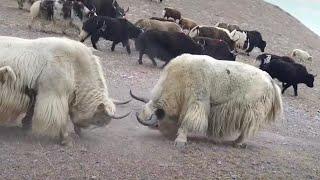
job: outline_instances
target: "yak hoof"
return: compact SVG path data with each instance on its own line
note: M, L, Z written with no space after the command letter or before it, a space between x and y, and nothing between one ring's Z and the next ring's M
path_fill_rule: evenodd
M233 143L233 147L235 148L239 148L246 149L247 148L247 144L245 143Z
M177 141L177 139L174 143L175 147L180 150L184 150L186 147L187 142L183 141Z
M64 138L63 140L61 140L60 144L63 146L71 146L72 144L71 138L69 137Z
M75 125L74 126L74 130L76 134L80 137L81 137L81 128Z

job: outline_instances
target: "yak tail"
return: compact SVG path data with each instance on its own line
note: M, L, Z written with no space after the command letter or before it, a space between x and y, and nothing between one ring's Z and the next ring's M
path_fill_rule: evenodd
M14 82L16 81L17 77L15 73L11 67L9 66L4 66L0 68L0 80L3 84L7 79L8 81L8 77L10 77L10 79Z
M37 0L39 1L34 2L30 8L30 14L32 19L36 18L39 14L40 10L40 8L41 0Z
M282 115L283 111L283 106L281 94L281 90L279 86L276 84L274 80L271 80L273 88L274 94L274 96L271 109L269 112L267 117L269 121L275 121L276 118Z

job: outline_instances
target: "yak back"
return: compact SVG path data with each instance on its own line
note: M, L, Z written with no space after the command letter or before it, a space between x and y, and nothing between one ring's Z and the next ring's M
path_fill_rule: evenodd
M229 46L231 50L234 50L235 44L235 42L231 40L228 33L224 31L214 27L208 27L204 26L199 28L199 32L198 36L207 37L214 39L221 39L226 42Z
M202 52L202 47L188 36L183 33L177 32L171 32L154 30L150 30L141 34L136 41L136 49L139 51L144 49L153 48L158 48L158 52L153 50L154 54L153 55L160 58L161 60L161 51L171 57L170 58L170 59L175 57L184 53L197 54L201 54Z
M204 46L203 53L204 55L208 55L216 59L221 60L235 60L236 56L232 53L227 43L224 41L220 39L214 39L206 37L202 37L198 36L194 38L193 38L196 42Z

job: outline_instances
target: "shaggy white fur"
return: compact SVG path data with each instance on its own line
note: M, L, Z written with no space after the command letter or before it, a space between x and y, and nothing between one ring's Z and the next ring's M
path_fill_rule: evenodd
M291 58L292 57L296 60L301 61L299 62L305 63L307 62L311 64L312 60L312 56L307 52L300 49L294 49L291 54Z
M202 55L196 55L184 54L172 60L165 68L152 92L152 98L145 108L148 108L148 115L143 115L143 110L140 116L149 119L151 106L157 109L163 109L165 112L165 118L159 122L163 123L165 121L175 119L176 123L180 125L176 142L178 143L186 137L187 132L198 132L213 137L224 137L240 131L240 137L234 142L241 143L247 137L254 134L262 125L275 121L282 111L282 102L280 89L268 74L253 66L237 62L216 60L208 56Z
M231 32L230 35L231 40L235 41L236 42L236 46L237 50L247 50L244 47L245 42L247 38L247 36L246 32L242 32L235 30ZM249 47L248 45L247 49Z
M3 81L2 83L4 83L4 81L7 81L9 77L10 79L11 77L11 79L13 82L16 81L16 75L12 69L10 68L12 67L6 66L2 67L0 69L0 80Z
M92 124L97 119L94 118L98 106L102 104L105 109L105 114L114 116L115 106L109 97L107 87L99 59L92 54L91 50L82 43L64 38L41 38L33 40L1 36L0 39L0 67L10 67L16 74L16 81L5 81L5 83L0 85L0 122L9 120L26 111L30 99L25 95L23 90L26 86L38 90L37 99L32 123L32 130L36 133L45 134L53 136L67 136L66 127L69 117L69 113L72 114L72 121L76 124Z

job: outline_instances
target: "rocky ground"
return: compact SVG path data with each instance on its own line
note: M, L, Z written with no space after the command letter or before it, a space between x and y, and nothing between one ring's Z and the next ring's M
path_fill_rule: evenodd
M51 139L36 137L22 132L20 128L14 127L0 127L0 179L217 179L320 179L320 150L319 83L319 79L316 79L314 88L310 89L303 85L299 85L299 97L294 97L292 87L283 95L284 103L284 117L275 124L262 130L257 136L248 139L248 149L237 149L225 144L215 144L202 137L192 136L185 152L181 152L173 146L173 142L166 139L158 132L144 127L137 123L133 115L122 120L112 121L110 125L105 128L85 131L83 137L79 138L72 131L73 146L65 147L58 145ZM319 73L320 38L291 16L277 7L266 3L260 0L198 0L194 1L178 0L164 0L163 4L148 0L117 0L124 7L131 6L127 18L132 21L152 16L160 16L163 8L167 6L175 7L181 11L184 16L191 18L202 24L213 25L219 22L226 22L239 24L241 28L250 30L255 29L260 31L267 42L266 52L287 55L293 48L300 48L308 51L314 56L314 63L308 67L314 74ZM110 42L100 41L98 45L101 51L96 53L100 56L104 66L111 96L120 99L127 99L130 88L140 95L148 96L151 89L157 80L161 69L153 67L151 62L145 57L143 66L137 63L138 55L135 51L129 56L121 46L116 47L115 53L110 51ZM29 19L27 11L17 9L17 4L15 0L2 0L0 6L0 35L16 36L26 38L33 38L49 36L62 36L61 34L43 33L28 28ZM117 109L121 113L131 110L136 112L143 105L138 102L133 102ZM259 53L254 53L249 57L240 55L238 60L253 64L254 57ZM90 42L85 42L90 46Z

